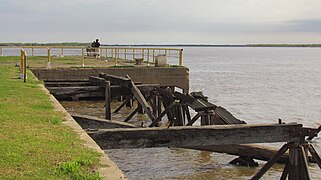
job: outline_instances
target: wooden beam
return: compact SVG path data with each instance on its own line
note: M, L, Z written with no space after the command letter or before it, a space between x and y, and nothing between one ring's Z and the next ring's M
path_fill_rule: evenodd
M289 145L288 144L284 144L286 145L283 145L281 149L276 153L274 157L269 160L257 173L250 179L252 180L257 180L261 178L272 166L272 165L276 163L279 158L289 149Z
M132 81L130 79L121 77L108 74L102 73L100 73L99 76L100 78L104 78L106 81L110 81L112 83L110 84L117 85L121 85L122 87L131 88L131 83Z
M223 145L258 143L280 142L299 141L299 136L293 136L291 131L299 130L303 125L294 123L292 124L271 124L249 125L231 125L209 126L191 126L164 128L143 128L106 130L102 130L88 134L104 149L131 148L156 147L179 147L200 146Z
M138 106L124 121L125 122L127 122L138 112L139 108Z
M259 160L267 161L271 159L277 152L279 149L272 147L255 144L241 144L239 145L220 145L210 146L190 147L185 147L185 148L198 150L214 152L221 153L226 153L232 155L241 156L245 156L253 158ZM287 154L283 154L277 162L280 163L286 163L288 156Z
M134 83L130 80L131 86L130 84L130 89L133 94L139 103L145 111L151 120L152 121L154 121L156 118L152 112L152 108L151 107L147 102L145 98L141 92ZM130 79L129 77L128 75L128 79Z
M126 100L113 112L115 113L119 112L128 102L129 104L130 99L131 101L133 97L133 95L129 95L131 96L126 96Z
M138 128L138 127L132 124L118 121L110 120L108 120L96 117L85 115L75 114L71 114L72 116L78 123L83 129L103 129L122 128Z
M312 144L310 144L309 149L309 151L310 153L317 163L320 169L321 169L321 159L317 152L314 148Z

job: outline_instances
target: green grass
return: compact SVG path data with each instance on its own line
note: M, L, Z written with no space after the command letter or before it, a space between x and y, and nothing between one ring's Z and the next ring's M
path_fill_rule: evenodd
M28 78L26 84L19 78L19 68L14 66L19 61L18 57L0 57L0 154L0 179L100 179L99 174L92 172L94 167L99 166L99 154L84 147L82 142L77 134L70 128L62 124L63 120L63 114L54 110L53 106L49 99L48 95L40 89L39 84L43 82L35 81L28 70Z

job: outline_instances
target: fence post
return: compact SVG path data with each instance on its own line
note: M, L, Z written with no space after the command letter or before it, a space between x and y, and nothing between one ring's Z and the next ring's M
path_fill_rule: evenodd
M144 59L144 49L142 49L142 59Z
M147 63L149 63L150 55L150 49L148 49L147 56Z
M2 55L3 50L1 46L0 48L0 56L2 56Z
M180 49L179 52L179 66L182 66L183 64L183 49Z
M50 51L50 47L48 47L47 50L47 68L51 68L51 62Z
M155 63L155 49L153 49L153 63Z
M64 48L62 46L61 51L61 57L64 57Z
M125 47L124 52L124 60L128 59L127 58L127 49Z
M32 46L32 56L34 56L34 48Z
M105 49L105 53L106 57L105 55L106 59L108 58L107 55L108 55L107 52L107 48Z
M131 50L133 51L133 57L132 61L136 60L135 59L135 49Z
M119 59L120 55L120 49L117 49L117 59Z
M21 51L21 60L20 69L21 73L20 74L20 78L24 80L24 83L26 83L27 76L26 71L27 66L26 59L27 61L26 57L26 53L22 48Z
M84 48L82 48L82 67L86 66L85 65L84 52Z

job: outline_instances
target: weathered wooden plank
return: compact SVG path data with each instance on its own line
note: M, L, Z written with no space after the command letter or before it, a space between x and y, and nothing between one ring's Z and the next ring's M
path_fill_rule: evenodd
M130 81L131 85L130 89L133 94L139 103L145 111L151 120L152 121L154 121L156 118L152 112L152 108L151 107L147 102L145 98L141 92L137 87L132 81Z
M122 128L136 128L138 127L132 124L118 121L110 120L106 120L101 118L85 115L75 114L71 114L72 116L78 123L83 129L103 129Z
M52 94L56 97L58 98L62 98L75 97L75 96L80 97L103 97L104 95L99 86L86 86L82 87L47 87L47 88L50 92Z
M84 82L61 82L57 81L59 82L45 82L45 86L48 87L64 87L79 86L88 86L90 85L88 81Z
M277 152L279 149L272 147L265 146L256 144L241 144L239 145L219 145L211 146L191 147L186 147L184 148L199 150L214 152L221 153L226 153L232 155L247 157L250 157L259 160L267 161L273 157ZM281 163L285 163L287 160L288 156L289 155L285 154L279 157L281 158L276 162Z
M226 122L226 124L246 124L245 122L240 120L235 117L228 111L224 108L220 106L217 106L214 110L214 112Z
M130 79L121 77L108 74L102 73L100 73L99 76L100 78L104 78L106 81L110 81L112 83L110 84L120 85L127 88L131 88L132 83L131 83L132 81Z
M94 76L90 76L89 78L89 82L94 85L100 86L101 87L105 87L105 79L103 78L98 77Z
M177 147L200 146L223 145L257 143L280 142L298 141L299 137L293 135L292 130L298 130L303 126L300 124L263 124L261 125L232 125L210 126L190 126L166 128L144 128L126 129L102 130L89 134L103 149L120 148L132 148L155 147Z

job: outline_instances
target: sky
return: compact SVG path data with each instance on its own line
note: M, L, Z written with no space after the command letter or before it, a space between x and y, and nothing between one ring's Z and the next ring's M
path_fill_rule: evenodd
M269 43L321 43L321 0L315 0L53 0L52 0L0 0L0 42L91 42L97 38L104 44L246 44Z

